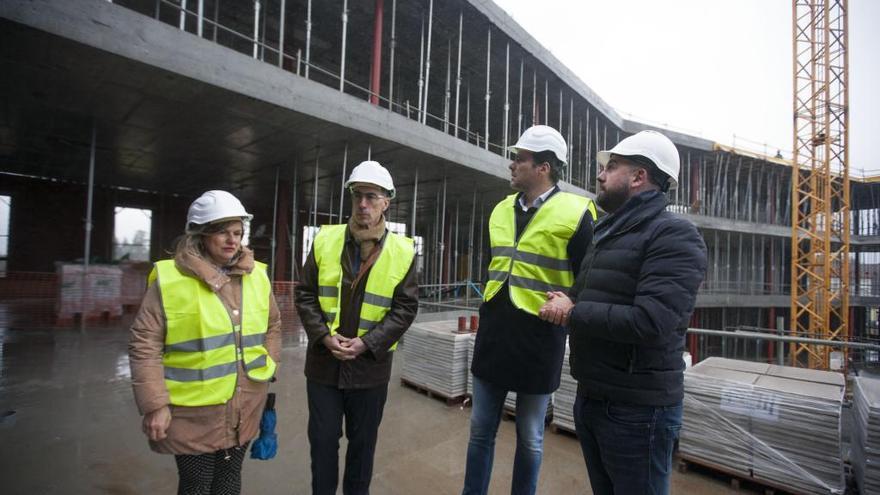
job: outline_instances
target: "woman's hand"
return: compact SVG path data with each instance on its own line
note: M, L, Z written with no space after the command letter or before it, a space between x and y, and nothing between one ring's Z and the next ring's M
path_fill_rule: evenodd
M142 427L144 433L151 441L158 441L166 438L166 433L171 421L171 414L170 409L167 405L148 413L144 417Z

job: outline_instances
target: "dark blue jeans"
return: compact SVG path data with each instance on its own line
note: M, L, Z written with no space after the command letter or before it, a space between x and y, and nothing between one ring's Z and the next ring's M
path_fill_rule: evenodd
M672 464L672 450L681 428L682 416L682 405L662 407L629 405L592 399L578 393L574 407L575 425L585 460L592 490L595 495L669 495Z

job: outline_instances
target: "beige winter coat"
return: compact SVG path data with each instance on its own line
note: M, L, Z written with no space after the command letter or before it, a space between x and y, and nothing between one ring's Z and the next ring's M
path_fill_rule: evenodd
M213 406L191 407L170 406L172 420L165 439L157 442L149 441L151 449L159 453L182 454L195 454L213 452L243 444L257 437L260 419L267 395L268 383L255 382L248 379L239 361L237 382L233 397L225 404ZM165 385L162 360L166 330L166 322L158 286L155 282L148 287L140 309L131 327L129 350L133 389L138 409L142 415L170 404L168 392ZM226 308L234 325L240 324L241 298L241 276L254 270L253 252L245 248L237 264L225 275L216 270L212 264L201 258L190 256L180 256L175 259L176 266L182 273L190 275L204 282L215 291ZM275 299L271 296L266 346L272 359L280 365L281 338L280 315ZM240 337L236 333L236 345Z

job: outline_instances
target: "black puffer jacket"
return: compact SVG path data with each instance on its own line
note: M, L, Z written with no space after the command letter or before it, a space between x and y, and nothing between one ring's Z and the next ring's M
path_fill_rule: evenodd
M601 220L595 228L592 248L584 259L571 293L576 303L570 318L571 374L579 382L579 392L593 398L638 405L668 406L679 403L683 398L683 353L685 333L707 265L705 243L693 223L665 211L666 197L658 192L646 192L629 199L616 213Z

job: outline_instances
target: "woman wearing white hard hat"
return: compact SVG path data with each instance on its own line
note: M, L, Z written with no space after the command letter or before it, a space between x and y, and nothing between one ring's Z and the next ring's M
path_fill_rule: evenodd
M241 492L241 466L248 445L257 435L270 380L274 377L280 357L280 314L273 296L265 265L254 260L253 252L243 245L247 225L252 218L237 198L228 192L216 190L205 193L193 202L188 211L185 232L177 242L173 259L158 261L149 277L149 284L139 312L132 325L129 349L134 394L139 411L144 415L142 429L155 453L174 454L179 476L178 494L235 494Z

